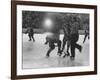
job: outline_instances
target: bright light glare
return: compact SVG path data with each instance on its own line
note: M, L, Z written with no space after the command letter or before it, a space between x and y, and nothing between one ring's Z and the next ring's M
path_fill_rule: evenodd
M52 27L53 23L51 19L50 18L46 18L48 19L45 19L44 23L45 27L46 28L50 29Z

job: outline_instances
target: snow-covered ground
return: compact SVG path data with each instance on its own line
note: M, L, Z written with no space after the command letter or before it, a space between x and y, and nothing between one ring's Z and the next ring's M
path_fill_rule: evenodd
M23 50L23 57L22 55L23 59L22 57L23 65L22 63L23 69L27 69L42 68L57 67L64 67L79 66L85 66L89 65L89 41L87 38L86 41L83 45L83 43L84 35L80 35L79 38L78 44L79 42L80 46L81 44L83 48L82 47L82 52L80 53L76 48L76 56L74 61L70 60L70 57L67 57L63 58L58 56L57 53L57 47L52 51L49 58L46 57L46 54L49 48L48 45L44 45L45 41L46 34L36 34L34 35L35 39L35 42L31 41L28 41L28 37L27 34L23 34L23 46L22 44ZM60 39L62 40L63 36L64 35L60 35ZM66 52L66 47L65 50Z

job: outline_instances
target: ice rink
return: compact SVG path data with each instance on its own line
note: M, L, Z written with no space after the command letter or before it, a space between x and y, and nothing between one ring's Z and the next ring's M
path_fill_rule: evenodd
M78 44L82 45L83 49L82 47L82 52L80 53L76 48L76 56L74 61L71 60L70 57L64 57L66 58L60 57L57 55L57 47L52 51L49 58L46 57L46 54L49 48L48 43L47 45L43 44L45 43L45 40L46 34L36 34L34 35L35 41L36 42L31 41L27 41L29 40L28 38L28 34L23 34L23 42L22 46L23 50L22 57L23 57L22 60L23 64L22 65L23 69L29 69L40 68L44 68L59 67L65 67L80 66L85 66L89 65L89 41L87 38L86 41L83 45L83 43L84 35L80 35L79 37L79 41L76 43L80 43ZM60 35L60 39L62 40L63 36L64 35ZM66 52L66 47L65 50Z

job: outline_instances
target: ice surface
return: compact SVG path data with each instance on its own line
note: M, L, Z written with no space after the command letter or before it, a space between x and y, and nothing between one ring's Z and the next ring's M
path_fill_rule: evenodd
M31 41L28 41L28 36L27 34L23 34L23 46L22 44L23 52L22 54L24 55L21 57L23 57L22 59L23 63L22 65L23 69L29 69L40 68L44 68L59 67L64 67L79 66L85 66L89 65L89 41L87 38L86 41L83 45L83 43L84 35L80 35L79 38L79 39L78 43L82 45L83 48L81 54L76 48L76 56L74 61L71 60L70 57L67 57L63 58L58 56L57 53L57 47L52 51L49 58L46 57L46 54L49 48L48 45L44 45L45 41L46 34L36 34L34 35L35 39L35 42ZM60 35L60 39L62 40L63 36L64 35ZM66 47L65 50L66 52Z

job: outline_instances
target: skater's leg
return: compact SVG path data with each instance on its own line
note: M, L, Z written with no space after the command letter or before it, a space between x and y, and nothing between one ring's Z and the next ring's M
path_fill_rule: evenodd
M75 56L75 43L71 43L71 49L70 47L71 51L71 59L74 60Z
M64 50L66 43L66 39L64 37L62 47L62 52Z
M76 43L75 44L75 48L77 48L81 53L82 50L82 46Z
M83 44L85 42L87 35L86 33L84 39Z
M35 41L35 38L33 36L33 41Z
M70 56L69 50L70 46L70 41L67 41L67 55L64 51L64 55L63 58L67 57L65 56Z
M54 43L49 43L49 50L47 52L46 56L49 57L50 55L50 53L55 47Z
M62 53L61 50L61 40L58 40L57 44L58 46L58 53L60 57Z
M34 42L35 40L34 35L32 33L32 38Z
M31 41L31 35L29 33L28 38L29 36L29 41Z
M75 44L78 39L79 35L78 37L78 34L72 34L71 36L70 45L71 57L70 57L73 61L75 57Z
M50 52L54 49L50 48L49 49L46 55L48 58L50 56Z
M70 54L69 51L70 45L70 41L67 41L67 56L71 55Z
M88 38L89 40L89 36L88 34Z

